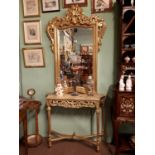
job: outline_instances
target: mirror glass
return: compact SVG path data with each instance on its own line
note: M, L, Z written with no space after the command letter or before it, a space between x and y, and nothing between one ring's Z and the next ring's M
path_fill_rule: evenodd
M77 5L73 5L66 11L66 15L62 17L55 17L51 19L48 23L47 28L47 32L48 36L51 41L51 50L54 54L55 68L55 84L62 83L64 87L67 86L67 93L75 90L76 89L80 92L84 93L86 92L84 88L88 81L93 83L93 89L96 93L97 87L97 54L100 49L99 48L101 44L101 38L102 38L106 28L106 25L103 19L99 19L96 15L92 15L89 17L83 14L82 8Z
M58 47L60 58L60 77L61 81L66 81L69 86L72 86L76 79L76 85L80 86L84 86L85 85L88 78L88 76L92 76L93 72L93 67L92 69L93 63L93 32L92 28L74 27L70 28L67 28L62 30L58 30Z

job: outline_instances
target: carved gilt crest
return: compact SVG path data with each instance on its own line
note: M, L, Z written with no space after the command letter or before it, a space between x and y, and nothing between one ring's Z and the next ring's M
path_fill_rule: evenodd
M95 30L97 31L97 41L98 45L97 47L97 51L99 51L99 47L101 44L101 39L103 36L106 29L106 25L104 19L99 19L97 16L93 15L92 15L89 17L83 14L83 12L82 8L77 5L72 5L71 8L68 9L65 16L61 18L62 17L56 17L49 21L47 27L47 33L50 40L52 44L52 51L54 51L54 30L55 28L62 29L73 27L76 27L81 26L87 28L92 27L94 28L95 26Z

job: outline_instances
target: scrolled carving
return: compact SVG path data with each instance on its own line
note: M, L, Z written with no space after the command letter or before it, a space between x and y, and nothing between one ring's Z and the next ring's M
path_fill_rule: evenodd
M59 99L61 100L56 99L58 100L48 100L48 106L58 106L68 108L79 108L84 107L91 108L95 108L98 103L98 101L83 100L70 100L72 99L63 100Z
M53 52L54 50L54 32L56 27L59 29L64 29L70 27L77 26L90 27L94 27L98 34L97 40L98 46L97 51L99 51L99 47L101 44L101 39L103 36L106 29L106 25L103 19L99 19L97 16L93 15L89 17L84 15L83 12L82 8L77 5L72 5L72 7L68 9L68 10L65 16L61 18L57 17L53 18L52 20L48 22L47 28L47 32L48 36L52 43L51 47Z

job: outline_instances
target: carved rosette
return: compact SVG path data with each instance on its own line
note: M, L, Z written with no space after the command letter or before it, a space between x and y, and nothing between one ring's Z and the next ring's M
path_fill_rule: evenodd
M89 17L83 15L82 7L81 9L78 5L72 5L72 7L68 9L67 13L65 14L67 15L62 18L58 17L53 18L51 21L50 20L47 26L47 32L48 36L51 41L52 45L51 46L53 52L54 50L54 28L63 29L76 26L90 27L94 27L95 25L98 35L98 41L97 39L98 45L98 49L97 49L99 52L99 47L101 44L101 39L103 36L106 29L106 25L103 19L99 19L97 16L93 15Z
M95 108L96 106L97 104L98 106L98 101L94 101L90 100L92 101L88 100L74 100L68 99L66 100L48 100L47 102L47 106L58 106L68 108L80 108L84 107L91 108Z
M126 114L133 115L135 110L135 103L134 105L135 101L134 103L134 98L130 97L122 97L120 101L120 113L122 114Z

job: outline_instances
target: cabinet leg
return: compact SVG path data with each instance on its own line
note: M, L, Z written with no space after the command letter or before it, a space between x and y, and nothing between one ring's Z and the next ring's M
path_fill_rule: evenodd
M97 152L100 151L100 147L98 143L97 148Z
M115 155L119 155L119 147L118 149L119 145L119 136L118 138L119 132L119 128L120 122L116 120L114 120L114 140L116 149L115 154Z
M27 147L28 142L27 144L28 130L27 132L28 127L27 120L27 116L25 116L25 118L23 122L23 128L24 132L23 130L24 134L24 142Z
M114 120L114 141L116 146L118 146L118 136L119 132L118 134L119 130L119 125L120 123L116 120Z
M28 134L27 127L28 129L27 119L27 115L25 115L25 118L23 122L24 138L25 148L25 155L28 155L28 145L27 138Z

